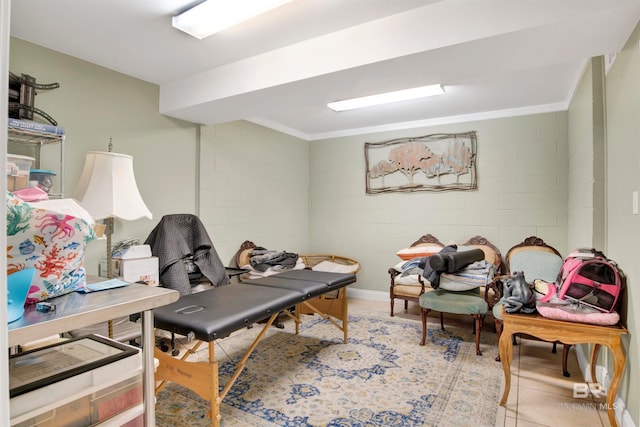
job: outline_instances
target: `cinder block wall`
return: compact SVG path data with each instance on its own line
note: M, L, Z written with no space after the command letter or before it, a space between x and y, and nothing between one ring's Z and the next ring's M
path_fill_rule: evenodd
M374 291L388 292L389 282L387 268L399 262L394 252L410 244L423 234L431 233L444 242L466 240L475 235L485 236L504 252L528 236L537 235L564 254L567 250L567 177L568 151L567 112L557 112L414 129L310 142L310 248L312 252L336 252L360 260L362 267L356 287ZM365 170L364 143L384 141L395 138L469 131L477 131L477 162L478 190L465 192L415 193L389 193L370 195L365 194Z
M211 236L221 258L226 265L232 264L233 258L243 240L251 240L256 244L271 249L308 254L309 158L308 142L246 121L240 121L216 126L203 126L201 130L200 165L200 217Z

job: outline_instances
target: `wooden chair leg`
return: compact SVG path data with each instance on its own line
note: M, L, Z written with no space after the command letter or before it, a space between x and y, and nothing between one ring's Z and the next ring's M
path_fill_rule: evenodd
M443 314L444 313L440 312L440 318L441 330L443 330L444 332L445 328L444 327Z
M496 334L497 334L498 342L502 333L502 320L495 318L497 319L494 319ZM501 360L500 355L498 354L495 359L495 361L500 362Z
M557 352L557 341L555 341L554 343L553 341L552 352L554 354L558 353Z
M427 329L427 322L428 314L430 310L425 308L421 308L422 332L422 338L420 343L423 347L426 343Z
M394 304L395 298L393 297L391 297L390 302L390 317L393 317L394 315Z
M567 368L569 350L571 346L570 344L563 344L563 357L562 362L563 376L568 377L570 377L570 373L568 371L568 366Z
M475 320L474 325L475 323L476 337L475 341L476 343L476 354L478 355L482 355L482 354L480 350L480 344L481 326L482 328L481 321L481 315L477 314L474 314L473 316Z
M479 320L481 329L483 326L484 328L484 316L482 315L480 315L480 320ZM472 334L474 334L475 335L477 331L476 324L476 322L475 321L473 325ZM475 316L474 314L473 316Z
M404 310L407 311L408 309L408 300L405 299L404 302Z

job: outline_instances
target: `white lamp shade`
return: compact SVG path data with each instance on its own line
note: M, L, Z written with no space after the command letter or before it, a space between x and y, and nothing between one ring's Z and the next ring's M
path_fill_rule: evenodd
M86 154L84 167L73 196L78 202L83 207L97 220L114 217L126 220L134 220L144 217L152 219L152 214L145 204L138 190L133 169L133 158L129 155L107 152L90 151Z

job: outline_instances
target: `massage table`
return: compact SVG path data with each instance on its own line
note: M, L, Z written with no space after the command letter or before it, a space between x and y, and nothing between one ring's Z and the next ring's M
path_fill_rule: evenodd
M299 331L300 314L310 312L320 315L344 332L343 342L347 343L347 323L346 286L356 281L356 275L308 270L291 270L272 276L248 280L239 283L222 286L201 292L182 296L176 302L154 310L155 328L194 338L192 346L179 359L170 356L155 348L155 357L160 361L155 376L158 383L156 394L170 381L183 385L210 402L210 416L214 427L220 426L220 404L244 368L248 358L281 312L293 318L296 325L296 335ZM218 363L215 359L215 340L226 337L236 331L266 319L263 327L236 366L235 372L221 391L218 376ZM187 360L205 342L208 346L208 362L191 362ZM335 300L340 309L336 317L332 312L330 303ZM336 295L329 299L321 298L328 294ZM290 307L296 307L292 315L289 311ZM336 322L332 317L340 319L343 323Z

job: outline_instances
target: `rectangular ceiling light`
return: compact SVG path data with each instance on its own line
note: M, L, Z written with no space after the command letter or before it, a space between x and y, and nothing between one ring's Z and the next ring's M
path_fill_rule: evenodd
M444 94L444 86L439 84L414 88L391 92L368 96L340 101L332 102L326 105L334 111L341 111L378 105L432 96L437 95Z
M172 26L196 38L202 39L223 30L288 3L293 0L207 0L194 7L172 18Z

